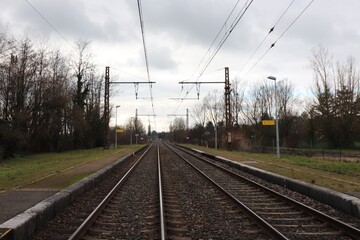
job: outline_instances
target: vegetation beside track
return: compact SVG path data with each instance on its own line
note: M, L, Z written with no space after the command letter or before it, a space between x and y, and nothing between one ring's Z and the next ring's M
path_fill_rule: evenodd
M0 161L0 190L10 189L22 186L54 174L59 173L71 168L95 161L100 161L100 160L110 156L115 155L119 158L137 150L144 145L127 145L119 147L117 150L103 150L103 148L97 148L85 150L80 150L57 153L50 153L36 154L23 157L18 157L8 160ZM73 182L76 180L68 179L64 179L64 185L67 182Z
M248 165L285 176L332 189L340 192L349 193L360 192L360 164L357 162L343 162L331 160L325 160L316 158L301 156L296 156L282 155L280 159L276 159L276 155L270 154L257 154L235 151L228 151L221 149L216 150L212 148L208 148L194 145L184 145L191 148L195 148L213 155L220 156Z

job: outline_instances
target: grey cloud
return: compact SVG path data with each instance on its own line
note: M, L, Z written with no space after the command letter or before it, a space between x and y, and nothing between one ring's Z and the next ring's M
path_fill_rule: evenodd
M111 14L106 14L109 10L104 7L97 9L90 9L88 6L92 5L87 1L79 1L64 0L60 1L30 1L33 6L63 35L71 40L83 37L93 40L110 41L116 41L120 42L130 40L134 38L135 34L128 31L129 29L128 18L120 19L115 15ZM13 21L29 27L33 30L47 34L56 34L52 28L24 1L21 1L24 3L12 8L9 7ZM123 7L124 11L127 8ZM98 15L94 13L99 13Z
M160 70L170 70L175 69L177 65L175 61L172 58L170 49L164 46L162 46L157 43L154 43L149 45L148 49L149 49L148 55L150 64L150 67L152 67L156 68Z
M145 23L148 30L159 33L166 32L175 39L181 39L194 44L210 44L217 32L226 16L223 12L227 12L226 8L226 4L224 4L220 1L211 0L211 1L206 0L196 1L186 0L184 1L178 0L167 1L143 2L143 8Z

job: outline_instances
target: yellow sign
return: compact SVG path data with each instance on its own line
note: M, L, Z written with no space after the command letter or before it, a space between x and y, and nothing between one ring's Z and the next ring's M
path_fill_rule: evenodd
M116 132L120 133L124 132L124 129L116 129Z
M262 125L267 126L271 126L275 125L275 120L262 120Z

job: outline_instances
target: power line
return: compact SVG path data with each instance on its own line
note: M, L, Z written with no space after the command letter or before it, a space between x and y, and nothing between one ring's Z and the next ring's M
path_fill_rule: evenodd
M260 48L268 37L274 30L277 25L284 16L289 9L291 7L295 0L293 0L283 12L282 15L281 15L273 26L268 32L264 38L257 47L247 60L241 69L239 73L241 73L246 67L251 60Z
M217 46L209 57L202 69L200 71L198 76L195 81L196 82L198 81L206 70L217 54L226 41L230 35L242 18L254 0L248 0L243 6L231 24L229 28L225 33L223 37L219 42ZM225 27L227 22L228 21L235 10L239 2L238 0L237 2L219 31L209 48L205 55L196 69L198 69L205 57L210 51L211 48L214 44L218 38L218 37L222 31ZM192 85L188 91L186 93L184 98L186 98L191 90L193 89L194 85ZM178 110L182 102L181 101L179 105L176 109L175 112ZM191 77L195 74L193 73Z
M125 74L134 78L140 79L142 80L146 80L146 81L148 80L144 78L131 73L120 70L116 67L112 66L110 66L112 69L121 73Z
M149 81L149 86L151 101L152 109L154 117L154 120L155 130L156 128L155 114L153 98L152 87L150 79L149 65L148 60L146 44L145 40L144 27L144 22L143 17L141 4L141 0L137 0L138 9L140 25L141 29L142 39L144 51L145 61L147 73L148 83Z
M196 81L198 81L217 54L234 29L242 18L254 0L251 0L249 4L248 1L247 1L235 19L231 25L229 29L225 34L221 41L219 43L216 49L203 68L199 74L199 75Z
M55 32L68 44L73 48L74 48L72 44L70 44L70 42L55 28L34 6L27 0L24 1L41 17Z
M215 38L206 52L198 65L195 69L193 73L190 78L191 79L195 73L198 68L200 67L203 62L205 58L208 54L222 31L226 26L227 21L229 20L232 14L236 8L240 1L240 0L237 1L237 2L229 14L227 18L222 26L218 32Z
M260 61L264 58L273 47L275 47L276 44L285 34L302 15L310 6L314 1L315 0L311 0L308 4L298 15L288 26L282 33L270 46L264 53L252 66L246 73L242 78L245 78L251 70L255 68Z
M279 41L290 28L300 17L310 6L314 1L315 0L311 0L309 3L302 11L293 21L285 30L278 38L273 44L274 46L277 42L278 41Z

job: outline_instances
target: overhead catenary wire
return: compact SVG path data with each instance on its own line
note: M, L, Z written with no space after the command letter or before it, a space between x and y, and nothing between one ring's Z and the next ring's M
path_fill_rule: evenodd
M291 2L283 12L274 25L272 26L263 39L257 47L249 57L246 61L245 63L239 72L239 75L244 70L251 60L253 58L260 48L264 43L268 37L274 30L278 24L284 16L295 1L296 0L292 0Z
M276 40L272 45L275 46L275 45L285 34L292 26L302 15L310 6L314 1L315 0L311 0L309 3L300 13L283 32Z
M116 67L112 66L110 66L112 69L119 72L134 78L147 81L147 79L143 77L138 76L132 73L126 72L121 70Z
M147 54L145 41L144 28L142 13L140 0L138 0L138 5L140 21L142 36L144 49L146 65L148 79L149 85L151 102L152 106L152 109L154 117L154 122L155 128L156 130L155 112L153 98L152 89L152 85L150 80L149 67ZM24 1L34 10L37 15L38 15L63 39L70 47L76 50L74 47L65 37L46 17L32 4L27 0Z
M154 114L154 120L155 130L156 128L155 111L154 107L153 94L152 90L152 86L150 78L149 64L147 52L145 37L144 28L144 21L142 11L141 0L137 0L138 9L140 25L141 29L142 40L144 52L145 61L147 74L147 78L149 83L149 88L151 101L153 116Z
M39 10L27 0L24 1L41 17L55 32L71 47L74 48L74 46L65 38L63 34L61 34L61 32L57 30L57 28L52 24L51 24L49 20L47 20L43 14L41 14Z
M222 38L219 42L217 46L207 60L196 78L195 82L198 82L206 70L217 54L228 38L240 21L249 8L253 2L255 0L248 0L243 6L233 21L230 25L229 29L227 30ZM219 31L214 40L211 44L208 50L198 66L195 71L196 71L204 60L204 57L209 53L211 48L214 44L218 38L218 37L222 31L225 27L232 14L233 14L239 2L238 0L237 2L222 26ZM191 90L192 90L195 84L190 87L190 88L186 93L184 98L186 98ZM182 101L181 101L178 106L173 113L177 112L180 107L182 103ZM190 76L193 77L194 73Z
M204 60L211 50L211 49L218 38L223 30L226 26L226 24L232 15L240 1L240 0L237 1L237 2L229 14L227 18L222 26L218 32L210 46L207 50L203 57L202 58L200 62L195 69L192 74L190 78L191 79L199 67L200 67Z
M288 26L282 33L270 46L263 54L251 67L241 78L245 78L257 65L268 53L271 49L275 47L276 44L286 33L302 15L310 6L314 1L315 0L311 0L306 6L297 16Z
M235 19L231 25L229 29L219 43L215 50L206 63L200 72L196 80L197 81L199 80L205 71L217 54L228 38L234 29L240 21L254 0L249 1L251 2L247 1Z

